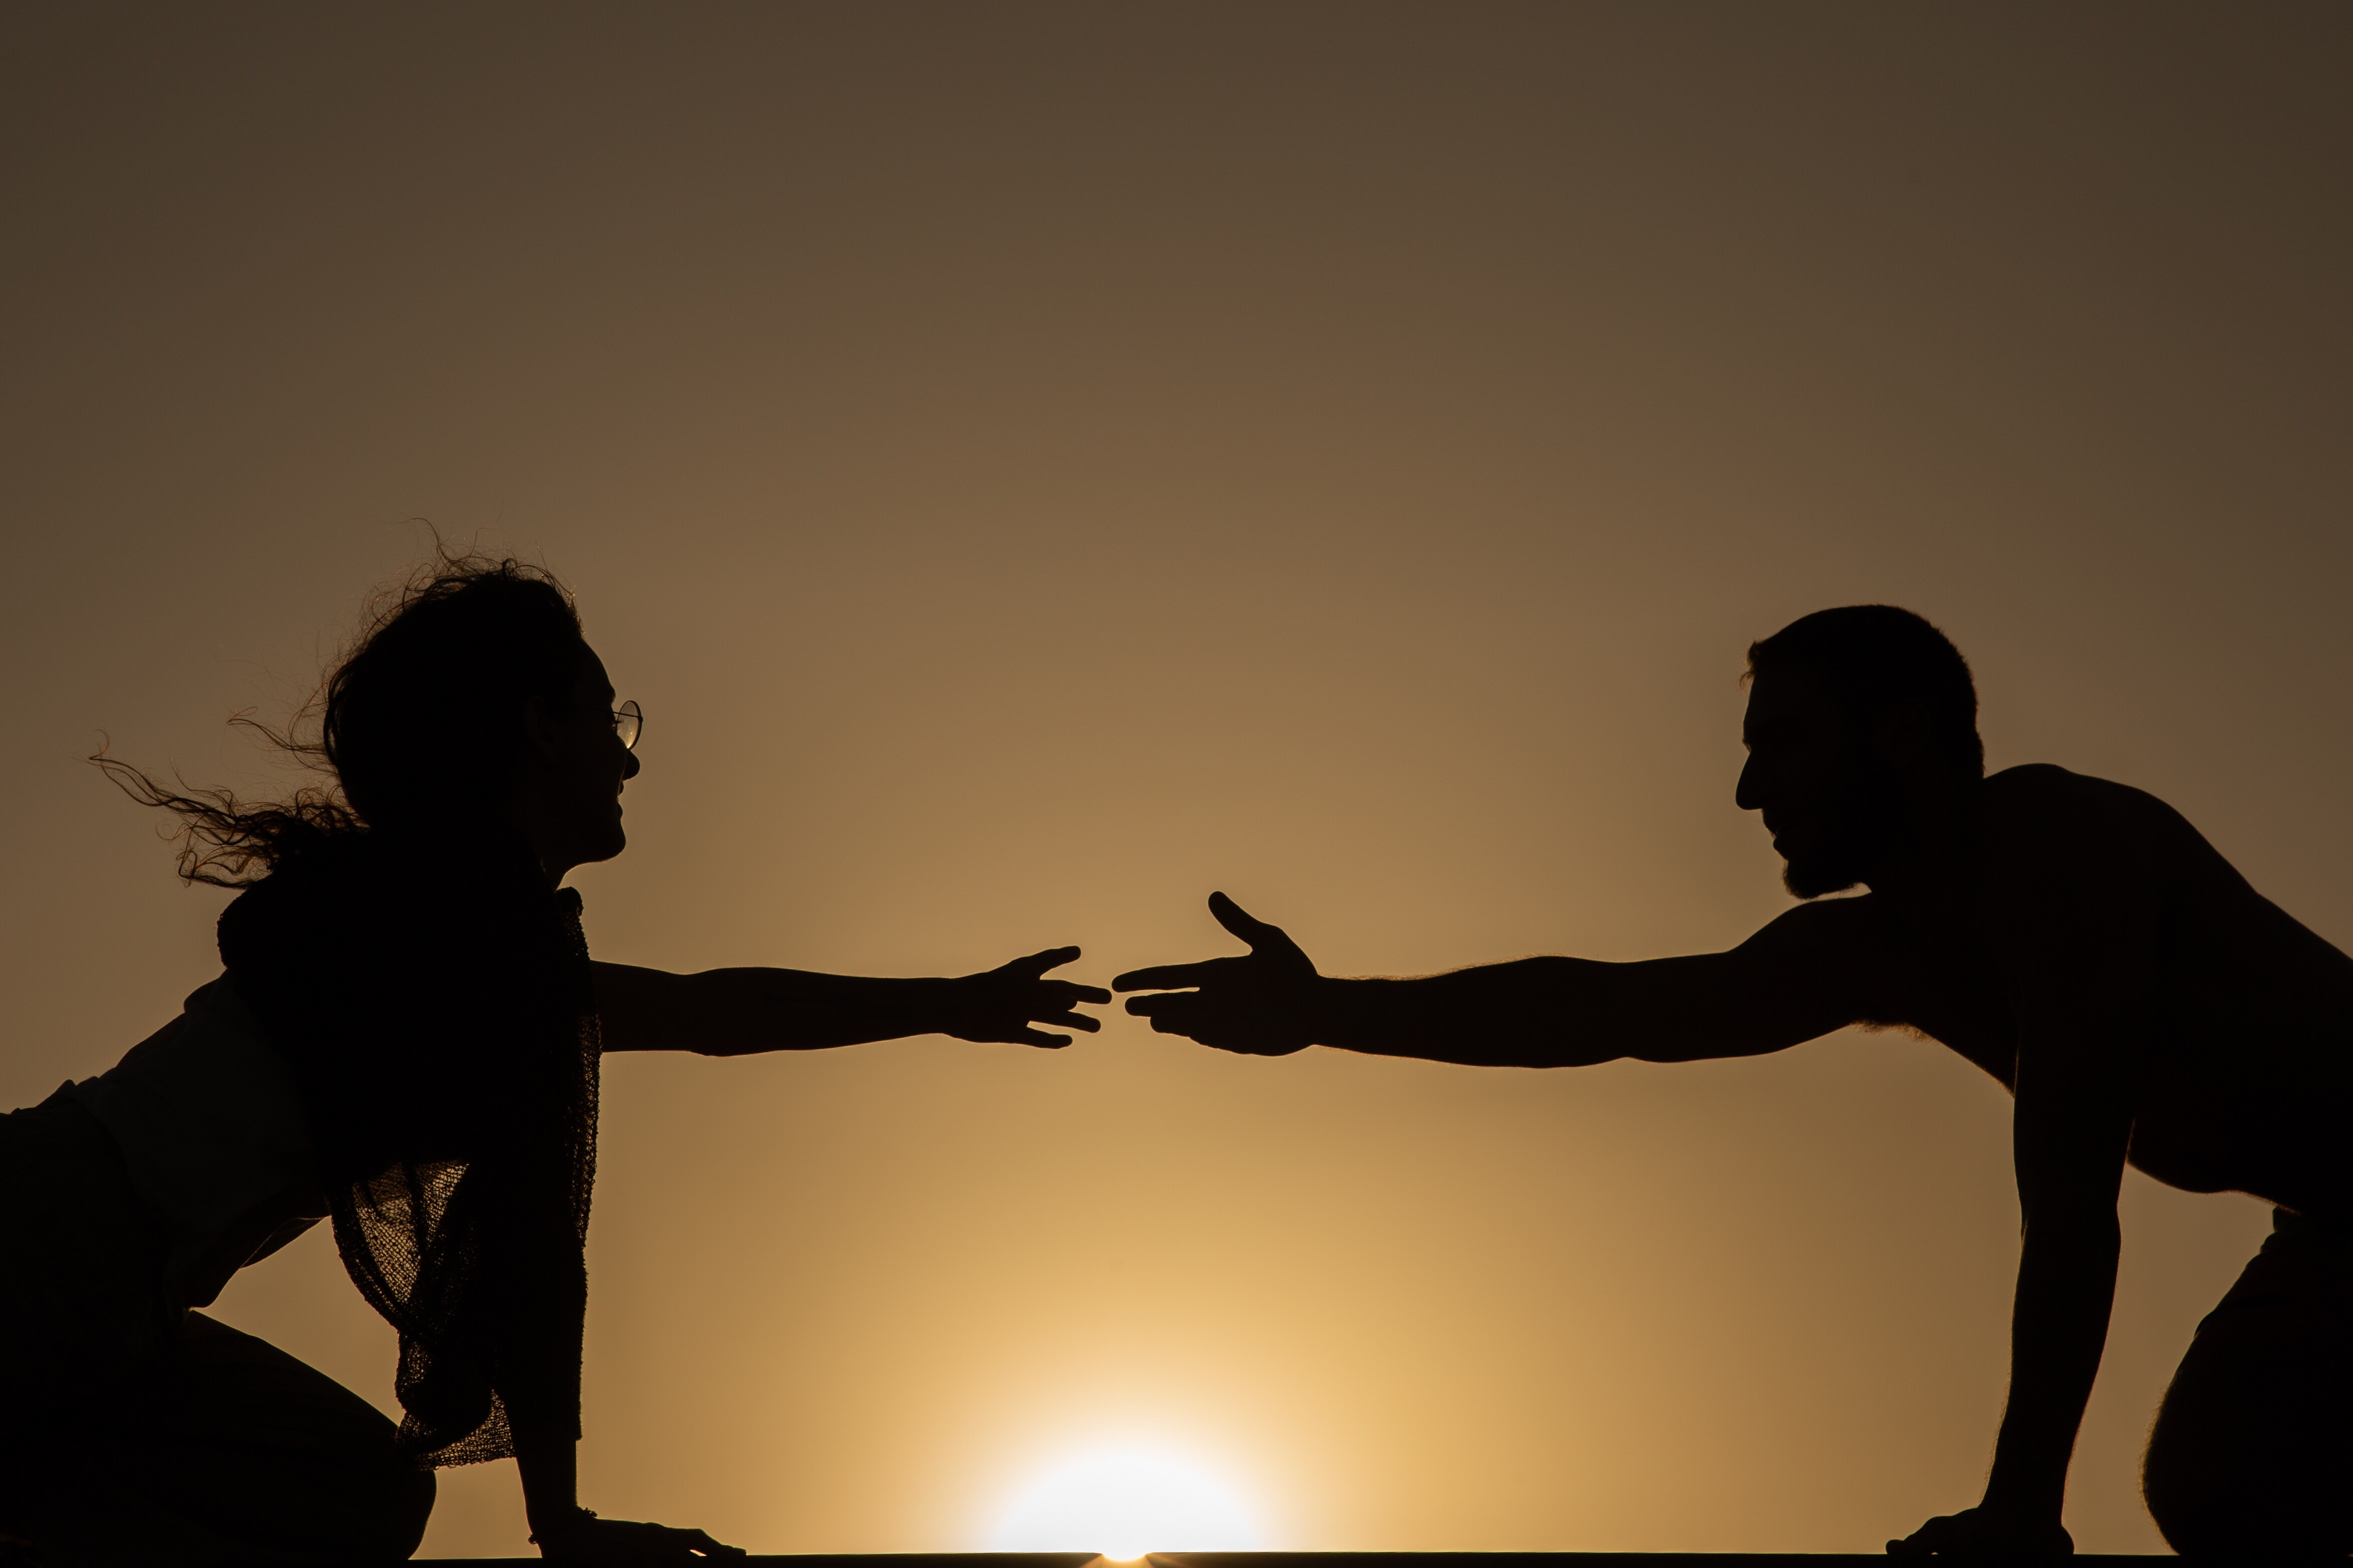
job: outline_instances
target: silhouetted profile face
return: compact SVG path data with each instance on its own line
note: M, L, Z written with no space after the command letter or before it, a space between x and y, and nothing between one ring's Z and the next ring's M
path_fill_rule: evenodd
M640 765L635 754L624 746L612 719L616 692L598 657L584 645L580 672L575 680L566 711L556 711L534 698L526 719L529 746L520 798L531 835L554 875L573 866L611 859L626 847L620 795L627 780L638 774Z
M1744 809L1759 811L1785 862L1784 885L1799 898L1813 898L1863 883L1901 822L1902 796L1895 778L1878 755L1863 722L1809 670L1796 665L1759 674L1752 682L1743 734L1750 754L1739 778L1736 801Z

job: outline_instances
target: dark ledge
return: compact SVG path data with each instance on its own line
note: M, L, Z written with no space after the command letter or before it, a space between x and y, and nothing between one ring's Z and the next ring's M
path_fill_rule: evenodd
M1790 1565L1884 1558L1883 1553L1450 1552L1248 1552L1154 1553L1148 1568L1732 1568L1735 1564ZM972 1553L781 1554L718 1561L807 1568L1087 1568L1103 1561L1088 1553ZM2079 1554L2079 1560L2119 1564L2179 1563L2168 1555ZM424 1559L448 1565L503 1563L532 1558Z

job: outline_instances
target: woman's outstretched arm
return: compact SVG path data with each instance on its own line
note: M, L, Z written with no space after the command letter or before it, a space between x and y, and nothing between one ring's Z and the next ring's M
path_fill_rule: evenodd
M1067 946L1020 958L990 971L955 978L867 978L772 968L726 968L689 974L599 962L593 966L606 1050L675 1049L710 1056L735 1056L783 1049L817 1049L934 1033L966 1039L1060 1047L1071 1037L1034 1027L1038 1022L1094 1033L1100 1021L1075 1010L1081 1003L1108 1003L1111 994L1099 987L1044 978L1045 972L1077 959L1081 949Z

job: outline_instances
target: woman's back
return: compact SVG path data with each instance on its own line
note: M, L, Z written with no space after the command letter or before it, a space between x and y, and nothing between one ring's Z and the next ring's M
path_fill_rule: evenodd
M326 1213L301 1107L287 1068L225 974L189 995L182 1015L129 1051L112 1070L74 1085L69 1093L104 1126L121 1152L131 1184L164 1234L164 1283L175 1305L200 1308L213 1301L237 1268L293 1238Z

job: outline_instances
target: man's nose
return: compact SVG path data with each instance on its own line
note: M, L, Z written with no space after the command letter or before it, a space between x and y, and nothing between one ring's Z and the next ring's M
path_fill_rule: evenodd
M633 778L641 771L641 761L633 752L626 754L624 770L621 776L624 783Z
M1736 786L1736 804L1740 809L1752 811L1761 809L1762 802L1757 793L1756 777L1757 763L1752 754L1744 763Z

